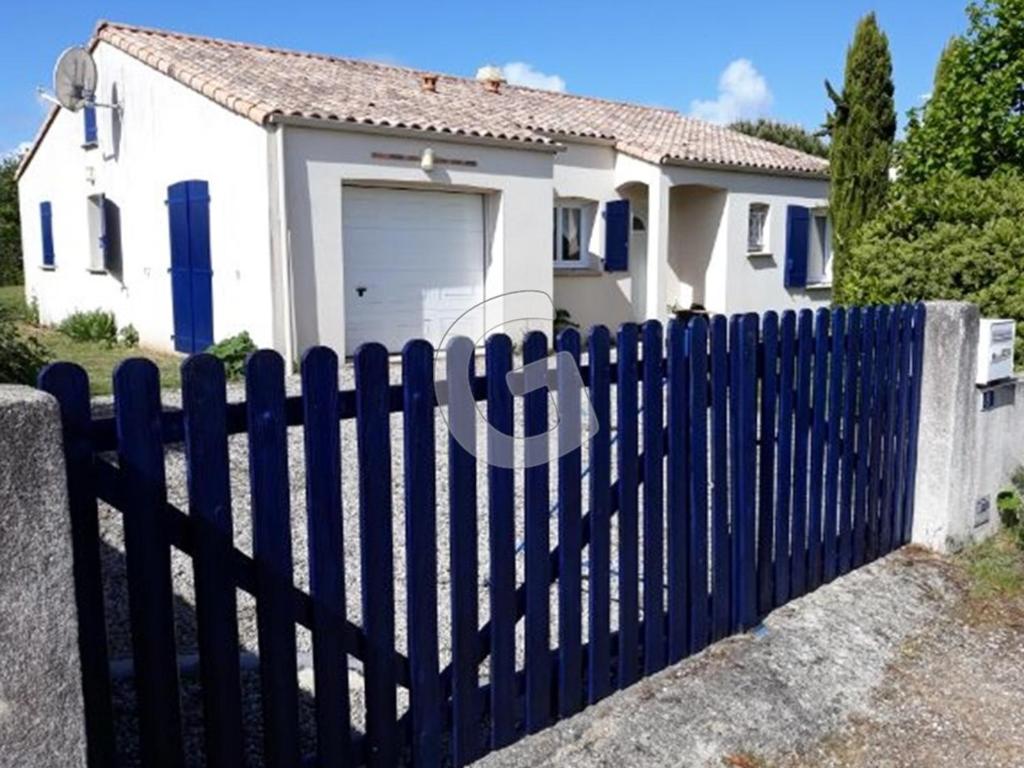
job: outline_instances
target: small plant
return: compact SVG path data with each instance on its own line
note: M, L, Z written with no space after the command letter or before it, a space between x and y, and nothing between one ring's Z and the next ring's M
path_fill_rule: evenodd
M562 331L568 328L579 328L579 324L573 321L569 310L561 308L555 310L553 324L553 330L556 337Z
M48 362L49 356L47 351L36 339L22 335L11 313L0 308L0 382L30 385L34 385L39 369Z
M40 316L39 303L37 297L33 296L27 306L25 312L25 320L32 325L38 327L40 324Z
M80 311L67 316L58 326L59 331L74 341L83 342L96 342L101 343L110 348L117 344L117 327L115 318L113 313L97 309L85 312Z
M134 348L138 346L140 339L138 333L133 324L129 324L118 330L118 339L120 344L127 348Z
M244 331L236 335L222 340L210 346L206 352L220 359L224 364L226 377L231 380L241 378L244 374L245 361L248 355L257 349L248 332Z
M1014 489L1008 489L1001 492L997 495L997 508L999 512L1001 521L1004 527L1012 529L1017 527L1021 522L1022 503L1020 497Z

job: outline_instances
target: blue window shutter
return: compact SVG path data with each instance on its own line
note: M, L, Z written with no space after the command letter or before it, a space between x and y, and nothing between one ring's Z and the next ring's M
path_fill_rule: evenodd
M173 311L174 346L177 351L191 352L195 350L193 340L192 299L189 251L188 192L187 182L180 182L169 186L167 201L169 224L171 259L172 306Z
M809 245L810 211L807 207L791 205L787 207L787 228L784 277L784 286L789 287L804 287L807 283Z
M44 266L50 267L55 266L55 257L52 226L52 206L50 202L40 202L40 212L42 239L42 261Z
M630 205L628 200L616 200L605 203L605 271L628 271L629 244L630 234Z
M83 108L84 134L84 142L83 146L88 147L96 146L98 142L97 133L97 129L96 112L95 107L90 105Z
M210 199L207 181L192 180L188 182L189 212L189 244L192 290L193 328L193 342L197 353L213 345L212 282L209 203Z

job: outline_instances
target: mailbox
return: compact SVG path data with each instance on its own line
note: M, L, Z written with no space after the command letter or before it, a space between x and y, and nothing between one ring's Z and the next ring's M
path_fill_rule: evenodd
M976 384L985 385L1012 377L1014 373L1014 355L1015 321L1007 319L981 319L980 327Z

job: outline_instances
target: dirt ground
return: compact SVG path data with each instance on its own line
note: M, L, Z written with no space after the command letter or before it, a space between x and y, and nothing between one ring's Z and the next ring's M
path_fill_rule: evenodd
M736 768L951 766L1024 766L1024 558L1003 537L965 555L950 558L908 548L838 580L770 615L761 631L729 640L610 698L574 718L485 759L482 764L508 766L729 766Z

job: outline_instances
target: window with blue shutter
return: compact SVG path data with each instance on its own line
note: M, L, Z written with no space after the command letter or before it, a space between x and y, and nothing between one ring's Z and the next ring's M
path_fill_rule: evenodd
M790 205L787 210L786 248L785 255L784 285L789 288L807 286L809 247L810 221L810 211L807 207Z
M628 271L630 227L631 220L630 211L630 205L628 200L616 200L605 203L605 271Z
M84 134L84 139L83 148L91 148L98 145L96 111L95 107L91 105L86 105L83 110Z
M55 268L55 257L52 224L52 204L48 201L40 202L40 212L42 243L42 263L45 268Z

